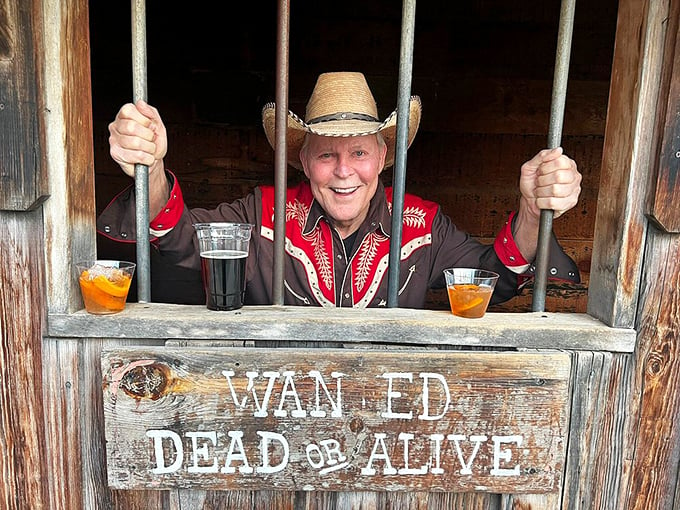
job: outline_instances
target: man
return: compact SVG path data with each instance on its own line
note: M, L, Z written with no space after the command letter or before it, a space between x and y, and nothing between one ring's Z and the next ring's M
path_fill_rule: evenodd
M395 161L396 111L381 122L378 118L376 103L362 73L341 73L320 74L307 106L305 121L290 111L288 118L288 164L303 171L309 180L287 191L286 215L285 303L293 305L348 306L359 307L387 305L387 274L391 220L392 191L382 186L379 173ZM519 273L525 272L535 257L541 207L554 210L556 218L577 204L581 179L575 163L558 149L541 151L522 166L520 180L521 197L518 212L512 215L492 246L483 245L455 227L435 203L410 195L405 196L402 236L399 307L424 308L428 288L444 287L442 270L452 266L484 268L500 274L492 302L506 301L517 293ZM200 260L192 223L230 221L255 224L247 268L246 304L271 304L272 292L274 188L258 187L247 197L211 210L186 208L177 178L163 167L167 146L166 132L158 111L144 102L124 105L110 126L110 154L128 176L134 176L134 163L148 164L152 245L163 260L172 266L195 272L199 281ZM132 186L113 200L97 221L100 234L118 242L134 241L134 191ZM550 261L556 277L578 282L577 268L553 238ZM409 146L419 126L421 107L419 97L410 100ZM274 140L274 104L267 104L263 110L263 125L271 145Z

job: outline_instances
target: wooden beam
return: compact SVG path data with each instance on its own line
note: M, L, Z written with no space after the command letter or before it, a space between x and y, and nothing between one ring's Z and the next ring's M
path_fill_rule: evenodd
M663 58L664 38L668 13L668 2L664 0L621 0L619 4L617 31L600 182L600 192L597 210L590 278L588 312L610 326L630 328L634 325L647 222L644 216L644 209L653 151L656 145L649 135L654 132L657 120L655 116Z
M382 343L394 345L449 345L546 349L602 350L616 352L631 352L634 346L635 330L611 328L585 314L559 314L544 312L518 314L506 313L488 313L480 319L461 319L446 311L403 309L361 309L282 306L247 306L235 312L213 312L200 305L144 304L128 303L124 312L107 316L92 315L82 311L72 314L50 314L49 319L49 335L55 337L199 339L290 341L361 343Z

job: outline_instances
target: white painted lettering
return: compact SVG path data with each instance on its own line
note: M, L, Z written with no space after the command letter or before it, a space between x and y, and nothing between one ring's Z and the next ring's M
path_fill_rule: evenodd
M257 434L262 438L260 448L262 459L262 465L256 468L257 473L273 473L283 470L287 465L289 461L289 445L287 440L282 434L265 431L257 431ZM278 465L270 465L270 445L272 441L276 441L280 444L283 451L282 457Z
M259 377L259 372L247 371L246 375L248 379L248 384L246 390L246 394L240 401L232 382L231 377L235 375L233 371L229 370L225 370L221 373L226 377L230 390L233 401L236 407L241 410L245 409L248 398L247 392L251 392L256 410L253 414L254 417L265 417L268 415L267 410L268 404L272 393L275 380L281 375L277 372L264 372L262 376L269 379L267 385L264 395L261 402L258 397L254 382L255 378Z
M383 470L383 474L396 474L397 470L392 467L384 440L385 440L387 434L381 433L375 433L375 441L372 452L365 467L361 469L361 475L376 475L376 470L371 466L375 460L381 459L385 461L385 466ZM378 453L378 447L382 448L382 453Z
M165 474L177 471L182 465L184 454L182 440L178 434L169 430L147 430L146 435L154 440L154 450L156 462L156 468L151 469L153 474ZM166 465L163 444L163 438L169 439L174 447L175 459L170 465Z
M327 439L319 442L324 448L328 459L327 464L330 465L334 465L339 462L343 462L347 459L343 454L340 449L340 444L337 440L333 439Z
M403 432L399 434L398 439L404 442L404 467L399 469L397 474L410 475L422 475L427 473L428 468L426 464L417 469L409 467L409 441L414 439L414 434L410 433L403 433Z
M512 435L510 436L492 436L492 440L494 444L493 450L494 454L493 469L489 472L494 476L519 476L520 472L520 468L517 464L513 469L504 469L500 468L500 463L501 459L507 462L511 461L512 453L510 449L505 449L501 451L501 443L513 443L517 445L517 447L521 447L523 440L523 436L519 435Z
M231 464L238 459L243 463L239 468L239 472L243 474L249 474L253 472L253 468L249 466L244 446L242 441L243 435L243 431L228 431L228 435L231 439L224 467L221 470L222 473L231 474L235 473L235 468ZM235 451L238 447L238 453Z
M441 467L441 445L445 437L443 434L431 434L430 439L433 444L431 448L431 458L434 461L430 464L434 467L429 468L432 474L442 474L445 472Z
M445 378L441 374L433 373L420 373L419 377L423 379L422 401L423 413L417 417L422 420L439 420L445 415L451 402L451 395ZM433 379L438 380L443 389L446 399L440 414L432 416L431 417L429 407L430 403L429 388L429 379Z
M320 388L322 388L332 408L331 417L342 417L341 383L341 378L344 374L337 372L332 372L331 375L336 381L336 398L335 402L329 391L325 381L319 371L313 370L309 372L309 376L315 378L316 401L316 408L310 411L310 416L315 417L326 417L326 412L320 409Z
M287 411L283 409L287 395L290 395L294 398L296 409L291 411L291 417L302 418L306 417L306 411L302 409L300 399L295 386L294 379L295 372L291 371L286 371L281 374L285 377L284 382L280 397L280 401L278 409L274 411L274 416L281 417L287 417Z
M487 436L481 435L474 435L470 436L469 441L475 443L471 454L467 463L465 463L460 445L460 441L466 440L466 436L455 434L447 434L447 439L454 442L456 452L460 463L462 467L460 471L462 475L472 474L471 466L478 452L481 442L487 441Z
M211 465L199 465L199 460L209 461L210 453L208 445L210 444L214 447L217 442L217 435L216 431L208 431L206 432L187 432L185 435L191 439L192 443L192 450L191 455L193 459L193 464L186 469L190 473L218 473L218 462L215 457ZM199 439L203 439L207 440L199 446Z
M308 444L306 448L306 453L307 459L309 463L313 468L317 469L321 469L325 464L324 456L319 447L315 444ZM314 457L318 457L318 460L312 458L312 453L314 453Z
M394 413L392 410L392 400L399 398L403 395L401 392L393 390L393 379L406 379L411 383L413 379L413 373L384 373L380 376L383 378L388 379L388 388L386 393L387 403L387 411L381 413L381 417L389 419L412 419L412 412L404 413Z

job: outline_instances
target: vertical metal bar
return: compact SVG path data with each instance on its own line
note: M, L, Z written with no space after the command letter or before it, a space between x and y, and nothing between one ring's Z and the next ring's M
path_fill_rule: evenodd
M272 288L273 295L272 300L274 305L284 305L284 268L285 246L285 208L287 184L287 144L286 140L288 109L289 49L289 29L290 5L288 0L280 0L278 7L277 36L276 91L275 128L275 209L274 232L274 259Z
M548 137L548 148L555 148L561 145L562 132L569 68L575 8L575 0L562 0L559 25L554 76ZM537 250L535 262L535 276L532 303L532 311L544 311L547 287L550 237L552 232L553 210L541 210Z
M149 216L148 185L149 187L148 170L147 165L135 164L136 222L137 241L136 246L137 282L138 302L143 303L150 302L150 269ZM146 40L146 12L144 0L131 0L132 53L133 89L133 101L147 100L147 63Z
M408 141L409 109L411 91L413 56L415 14L416 0L404 0L402 11L401 41L397 109L397 130L395 156L395 166L393 180L393 193L392 216L388 277L388 307L398 307L399 278L403 212L405 188L405 181Z

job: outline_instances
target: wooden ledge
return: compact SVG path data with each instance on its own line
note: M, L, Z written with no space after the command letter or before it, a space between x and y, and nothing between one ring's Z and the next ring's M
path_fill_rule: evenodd
M116 338L256 340L356 343L370 343L427 346L449 345L483 347L506 347L522 349L555 349L633 352L637 335L634 330L610 328L587 314L567 314L543 312L521 313L487 313L482 319L465 319L456 317L447 311L420 310L399 308L385 309L363 309L278 306L248 306L236 311L218 312L208 310L203 306L153 304L128 304L124 312L106 316L92 315L82 311L71 314L50 314L48 320L48 336L56 338Z

